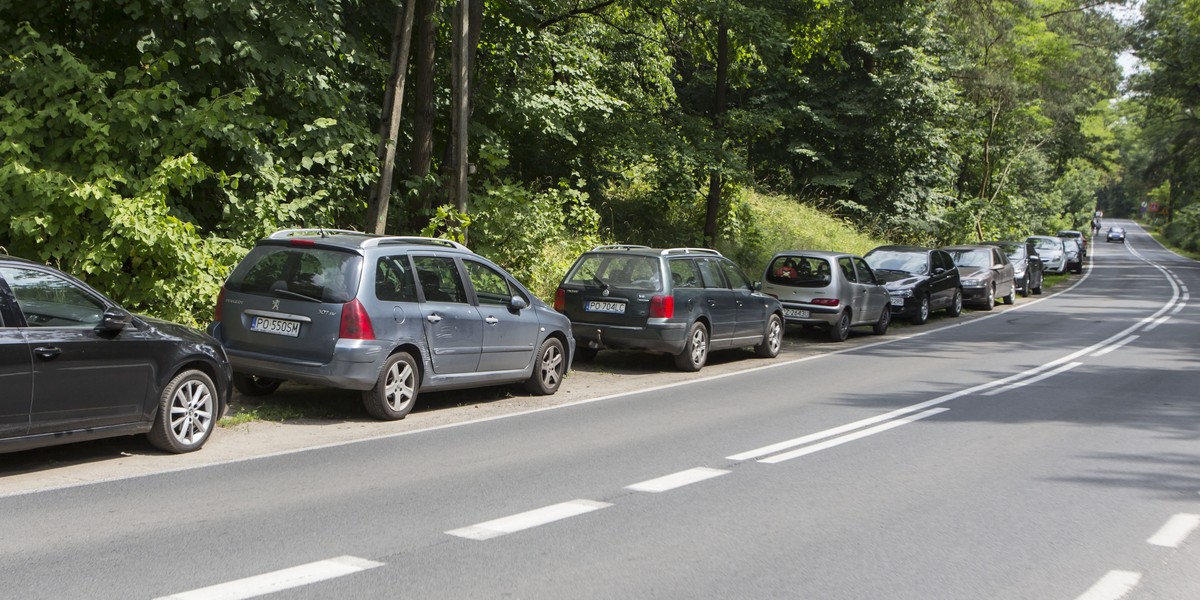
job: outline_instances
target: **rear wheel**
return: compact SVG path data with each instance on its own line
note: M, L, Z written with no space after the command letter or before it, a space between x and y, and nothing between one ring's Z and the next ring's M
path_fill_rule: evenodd
M398 420L403 418L413 409L418 392L419 374L417 365L412 356L405 352L399 352L390 356L385 362L375 386L370 390L362 391L363 406L371 416L383 420Z
M557 339L552 337L545 340L541 346L536 357L534 369L530 378L525 384L526 389L536 395L550 395L555 393L561 384L566 364L562 343Z
M209 376L202 371L193 369L180 373L169 382L160 396L158 411L151 430L147 436L152 445L167 452L182 453L198 450L210 435L219 414L219 401L216 387Z
M703 323L695 322L689 331L686 343L682 352L674 357L675 364L681 371L692 372L699 371L705 364L709 347L707 330Z
M269 395L276 391L284 380L263 377L241 373L234 373L232 379L233 384L236 390L243 395L248 396L264 396Z
M1015 286L1015 282L1012 289L1010 289L1009 293L1001 298L1002 302L1007 305L1012 305L1015 301L1014 297L1016 293Z
M772 314L767 323L765 336L762 343L754 347L755 355L761 358L774 358L779 354L781 347L784 328L781 318L776 314Z
M841 314L836 322L830 326L829 333L830 339L835 342L844 342L848 337L850 327L851 317L849 310L845 310Z

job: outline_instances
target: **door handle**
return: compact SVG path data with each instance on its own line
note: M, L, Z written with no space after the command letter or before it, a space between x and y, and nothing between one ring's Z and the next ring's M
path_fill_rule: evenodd
M431 314L426 317L430 323L436 323L440 322L443 318L436 314Z
M485 322L491 325L494 325L499 322L499 319L493 316L490 316L485 318Z
M52 360L58 357L62 352L60 348L52 346L42 346L34 349L35 354L41 359L46 360Z

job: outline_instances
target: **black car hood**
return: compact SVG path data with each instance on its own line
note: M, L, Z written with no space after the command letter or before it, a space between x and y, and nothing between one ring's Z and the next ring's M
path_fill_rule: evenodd
M898 289L902 289L915 286L928 278L926 276L897 271L883 270L875 270L876 277L888 290Z

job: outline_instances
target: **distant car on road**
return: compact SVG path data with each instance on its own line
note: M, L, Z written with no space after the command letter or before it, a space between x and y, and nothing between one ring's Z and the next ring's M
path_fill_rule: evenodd
M984 245L961 245L941 248L950 254L960 273L964 304L970 302L987 311L992 310L997 299L1001 299L1006 305L1014 303L1015 285L1015 269L999 247Z
M179 324L133 315L83 282L53 268L8 256L0 256L0 453L38 447L143 433L155 447L174 454L199 450L211 434L226 407L230 394L230 366L220 345L207 335Z
M864 259L889 291L893 316L908 318L914 324L925 324L933 310L945 309L949 316L956 317L962 313L962 293L959 271L949 254L942 250L911 246L880 246L865 254Z
M1053 236L1044 236L1038 235L1028 237L1027 240L1035 245L1036 250L1040 257L1046 273L1058 275L1067 272L1067 261L1066 248L1063 239Z
M993 245L999 247L1006 255L1014 268L1014 277L1018 293L1024 297L1033 294L1041 294L1043 285L1044 274L1041 260L1035 246L1032 242L1004 241L984 242L985 245Z
M1126 231L1120 227L1110 227L1106 236L1106 242L1118 242L1125 243Z
M781 300L785 322L790 324L813 325L825 328L834 342L845 341L852 326L871 326L876 335L886 334L891 318L890 295L871 269L861 257L852 254L816 251L785 251L775 255L768 265L763 278L762 291Z

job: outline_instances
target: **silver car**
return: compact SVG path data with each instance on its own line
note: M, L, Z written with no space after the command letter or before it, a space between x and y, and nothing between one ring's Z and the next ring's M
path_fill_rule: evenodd
M222 343L233 367L235 388L247 395L270 394L285 380L361 391L366 411L378 419L398 420L411 411L420 390L442 390L523 382L534 394L553 394L558 388L575 352L570 322L537 298L501 268L456 242L427 238L376 236L347 231L286 229L260 241L232 272L222 289L210 333Z
M782 304L786 323L827 327L831 340L840 342L846 340L850 327L869 325L878 336L887 332L891 318L890 295L871 269L861 257L852 254L818 251L787 251L775 255L768 265L763 278L762 291L779 299Z
M964 303L972 303L984 310L992 310L997 299L1001 299L1005 304L1013 304L1016 288L1014 267L999 247L985 245L964 245L943 248L953 259L960 272Z
M1045 273L1060 275L1065 273L1067 269L1067 253L1063 239L1052 236L1039 236L1029 236L1026 240L1035 244L1036 250L1042 261Z

